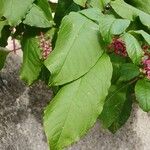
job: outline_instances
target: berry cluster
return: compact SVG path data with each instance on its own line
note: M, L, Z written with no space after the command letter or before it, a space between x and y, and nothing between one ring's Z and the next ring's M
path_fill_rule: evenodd
M42 57L43 59L47 59L48 55L52 52L52 47L51 40L49 38L45 37L44 33L42 32L41 32L39 37L40 43L40 47L42 51Z
M149 50L150 48L150 46L148 45L143 45L142 48L145 52Z
M113 49L114 53L118 54L116 55L122 55L120 56L126 57L127 55L126 47L124 42L119 38L115 38L117 37L113 38L113 40L109 47L109 49Z
M144 56L144 58L142 62L143 66L143 69L142 71L145 75L146 73L147 78L150 79L150 58L147 56L148 57Z
M126 46L124 42L118 37L114 37L111 44L109 45L109 49L113 50L114 53L121 56L126 57L128 56L126 49ZM142 62L142 67L141 72L145 75L146 75L147 78L150 79L150 50L149 52L150 46L148 45L143 45L142 48L145 54L144 55Z
M146 75L149 80L150 78L150 55L148 51L150 47L150 46L146 45L145 45L143 46L142 47L143 51L145 52L142 62L143 67L142 72Z

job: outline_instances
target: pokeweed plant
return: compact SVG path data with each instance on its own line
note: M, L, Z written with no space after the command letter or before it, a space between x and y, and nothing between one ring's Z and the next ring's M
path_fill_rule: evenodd
M98 119L103 125L103 127L108 129L114 134L128 119L132 109L133 102L137 102L142 109L147 112L150 111L150 1L148 0L66 0L59 0L57 5L46 0L0 0L0 69L2 69L7 56L12 50L6 50L7 40L10 35L15 42L15 38L20 41L23 54L23 61L20 73L20 78L30 86L38 80L42 80L54 90L54 97L50 103L45 109L44 114L44 127L48 142L51 150L61 150L80 139L94 124ZM13 51L16 51L14 41L14 47Z

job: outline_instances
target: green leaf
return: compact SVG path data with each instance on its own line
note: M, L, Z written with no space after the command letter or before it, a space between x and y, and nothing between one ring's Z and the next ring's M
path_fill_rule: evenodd
M9 31L10 26L9 28L8 23L5 19L5 21L0 21L0 47L5 47L7 44L7 40L10 35L10 29Z
M136 65L135 65L131 63L126 63L122 65L120 69L120 76L121 76L119 80L122 81L128 81L138 76L139 76L140 72L139 66L138 68Z
M46 108L44 118L44 126L51 150L61 150L65 147L76 141L78 141L80 137L84 135L95 123L97 118L101 112L103 108L104 101L109 89L112 73L112 66L109 58L105 53L99 60L96 64L88 73L77 80L70 83L61 88L48 107Z
M127 52L132 61L136 64L140 64L143 56L144 54L144 53L139 43L135 37L128 33L125 33L122 37L122 38L124 41L126 45Z
M33 4L34 0L0 0L0 4L2 4L2 6L0 6L1 10L0 13L5 17L6 17L9 23L9 25L14 26L18 25L25 16L28 11L29 11L32 6L32 2Z
M110 91L105 103L104 106L103 110L100 116L100 120L101 120L104 127L107 128L111 126L111 125L116 119L120 113L121 110L124 103L126 99L126 86L122 85L121 87L118 87L114 85L112 85L110 89Z
M90 8L88 9L83 10L78 12L83 15L89 19L97 23L100 27L100 31L104 40L108 42L109 44L112 39L112 35L118 35L122 33L128 28L130 24L130 20L124 19L116 19L114 16L110 15L105 15L98 10L100 9L94 8Z
M110 29L110 33L114 35L118 35L124 32L129 26L130 25L130 21L126 19L116 19L113 23Z
M52 21L53 20L52 16L52 12L50 6L48 2L48 0L37 0L36 3L37 7L38 6L44 11L45 15L49 21Z
M53 21L49 21L46 16L44 12L41 8L34 4L33 5L31 9L27 15L26 16L25 21L24 19L23 23L29 25L29 26L33 26L37 27L44 28L52 27L53 23Z
M91 6L94 8L98 8L102 11L103 11L105 7L111 0L89 0L90 7Z
M134 33L139 34L144 38L146 42L150 45L150 34L147 33L143 30L139 30L137 31L130 31L130 33Z
M132 93L130 91L131 86L130 88L129 86L129 88L126 95L126 100L123 105L122 108L122 109L119 114L117 118L112 124L109 128L109 129L112 133L116 133L118 130L119 129L126 123L130 116L132 109L133 100Z
M91 0L87 1L87 2L90 6L94 8L99 8L102 12L104 10L104 6L101 0Z
M85 17L78 13L73 13L72 11L72 13L64 18L58 34L58 37L54 51L50 54L48 58L45 62L46 67L48 68L52 75L52 80L51 85L61 85L77 79L89 71L89 69L93 67L98 60L102 54L104 50L102 48L100 44L100 40L99 29L98 25L93 22Z
M4 7L5 0L0 0L0 19L3 15Z
M148 0L124 0L133 6L145 12L150 14L150 6L149 8L150 4L150 1Z
M133 18L137 16L133 16L135 15L135 11L136 9L130 5L129 5L122 0L114 0L116 1L112 1L111 4L111 5L115 12L123 18L128 19L132 21L135 19Z
M0 47L4 47L7 46L8 42L7 44L8 38L9 37L11 33L10 28L10 26L6 25L2 28L2 29L0 33Z
M150 15L130 5L126 3L122 0L114 0L116 1L112 1L111 4L112 7L117 14L123 18L128 19L132 21L136 19L135 18L139 17L143 25L148 26L146 27L150 28Z
M5 25L7 25L7 21L0 21L0 39L2 35L1 33Z
M6 58L9 53L9 51L7 49L0 47L0 71L2 69L5 63Z
M59 27L60 24L62 19L66 14L67 16L70 12L75 11L75 12L80 10L80 8L77 4L72 1L74 0L59 0L57 6L55 14L54 20L57 26Z
M101 15L102 17L103 15L101 11L98 10L100 9L94 8L87 8L89 9L85 9L81 11L78 12L83 15L89 19L97 23L98 25L100 22Z
M99 26L100 24L100 31L103 37L106 42L110 43L112 39L112 35L118 35L122 33L129 27L130 23L130 21L126 19L117 19L112 16L108 15L103 15L102 17L101 15Z
M120 77L120 68L123 63L126 63L126 59L124 58L122 58L122 56L114 54L115 53L113 53L109 55L112 63L113 65L113 71L112 82L111 80L112 84L116 84L116 83Z
M85 7L85 5L87 1L88 0L73 0L75 3L84 7Z
M41 55L41 49L39 47L39 43L37 38L36 37L32 37L24 36L23 40L22 41L23 58L23 62L21 70L20 77L22 80L26 81L28 85L30 85L36 80L37 80L40 74L42 66Z
M142 79L138 81L135 87L135 93L137 100L138 101L140 106L144 111L149 112L150 110L150 82L145 79Z
M127 97L127 92L128 84L118 84L120 85L115 85L111 86L109 94L104 105L103 111L102 112L99 118L105 128L107 128L114 133L115 132L125 123L130 115L131 110L132 106L132 102L130 98Z

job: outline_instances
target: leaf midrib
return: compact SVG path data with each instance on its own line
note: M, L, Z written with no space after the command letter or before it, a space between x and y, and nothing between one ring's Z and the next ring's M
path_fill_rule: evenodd
M60 73L61 72L64 65L68 56L71 51L71 47L72 48L79 35L81 30L87 22L88 21L84 22L83 22L82 26L79 28L78 33L77 35L78 35L77 37L75 34L74 36L74 40L73 38L71 45L70 43L70 47L63 62L61 67L57 74L56 79L57 77ZM52 83L52 84L55 83L55 77L54 80Z
M55 145L58 146L59 142L62 136L63 131L65 127L65 125L67 121L69 115L70 115L69 111L70 112L72 105L74 101L72 100L70 100L71 102L68 109L67 114L64 120L64 121L61 132L60 131L60 135ZM77 95L78 92L80 88L79 88L81 84L82 80L82 79L81 77L80 82L76 91L74 94L75 95ZM72 98L73 100L75 96L73 96ZM58 147L58 148L59 148L60 147Z

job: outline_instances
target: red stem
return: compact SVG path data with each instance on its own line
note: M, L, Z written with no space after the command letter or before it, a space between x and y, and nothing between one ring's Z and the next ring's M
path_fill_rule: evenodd
M13 43L13 51L16 55L16 46L15 39L12 39Z
M16 55L16 51L20 50L21 48L20 46L19 48L11 50L9 51L11 52L15 52Z

